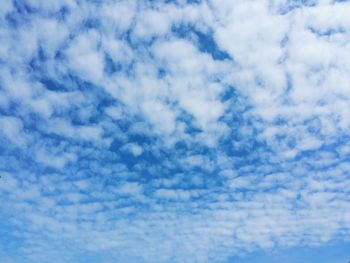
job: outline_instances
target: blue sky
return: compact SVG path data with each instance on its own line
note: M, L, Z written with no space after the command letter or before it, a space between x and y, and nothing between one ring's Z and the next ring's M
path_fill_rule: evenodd
M260 252L253 253L239 257L234 257L228 260L228 262L233 262L246 263L250 262L263 263L275 263L282 262L286 263L303 262L314 262L331 263L335 263L348 262L349 254L349 243L343 242L330 242L330 243L315 247L301 246L286 249L281 249L273 250L266 252L258 251Z
M350 144L349 140L350 124L350 2L330 0L297 1L283 0L214 0L192 1L56 0L3 0L0 4L0 262L8 263L61 262L192 263L299 262L340 263L350 261Z

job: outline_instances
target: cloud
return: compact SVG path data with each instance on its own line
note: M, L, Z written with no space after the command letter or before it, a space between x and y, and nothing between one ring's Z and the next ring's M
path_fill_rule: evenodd
M350 189L348 132L350 128L349 115L349 3L345 1L243 1L159 1L148 3L133 1L27 1L0 2L0 35L3 40L0 50L0 198L3 208L0 214L1 224L0 257L10 262L75 262L226 262L230 257L256 251L299 246L320 245L333 240L347 240L350 232L348 198Z
M25 147L27 143L27 141L25 133L23 130L23 124L21 120L17 118L10 116L1 116L0 121L1 132L4 137L13 144L20 147Z
M124 150L130 153L136 157L142 154L143 150L142 147L141 147L137 144L133 143L129 143L127 144L122 147L123 149Z
M73 71L76 75L80 76L84 79L93 83L97 84L102 81L103 76L104 72L104 60L102 52L98 51L99 40L99 36L95 31L90 31L85 34L79 35L70 45L67 51L66 55L69 61L69 66Z

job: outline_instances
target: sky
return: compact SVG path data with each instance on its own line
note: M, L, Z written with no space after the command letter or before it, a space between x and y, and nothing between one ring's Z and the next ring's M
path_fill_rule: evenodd
M348 263L350 257L350 1L332 0L152 0L0 0L0 263L228 263L264 262L306 263Z

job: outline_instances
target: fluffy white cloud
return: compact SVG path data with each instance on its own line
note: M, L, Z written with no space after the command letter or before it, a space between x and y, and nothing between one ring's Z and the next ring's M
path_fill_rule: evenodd
M17 118L9 116L1 116L0 119L1 134L13 144L20 147L25 147L27 144L27 139L24 131L23 130L23 124L21 120Z
M350 151L347 141L350 128L349 79L349 2L268 0L202 1L193 4L188 1L156 1L148 4L137 1L55 1L0 2L0 36L3 40L0 49L0 201L4 204L0 217L5 221L5 238L0 243L0 257L7 258L14 256L16 262L72 262L87 255L107 261L140 262L221 262L231 256L255 250L309 244L318 245L333 239L346 239L349 235L349 202L350 184L348 156Z

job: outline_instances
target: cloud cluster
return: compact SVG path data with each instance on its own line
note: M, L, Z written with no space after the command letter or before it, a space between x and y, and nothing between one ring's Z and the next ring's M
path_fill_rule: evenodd
M229 257L257 250L300 245L318 245L334 239L348 240L350 233L350 186L349 161L350 69L350 5L348 1L317 0L307 1L274 0L156 1L83 1L5 0L0 3L0 167L1 174L0 185L0 258L3 262L225 262Z

